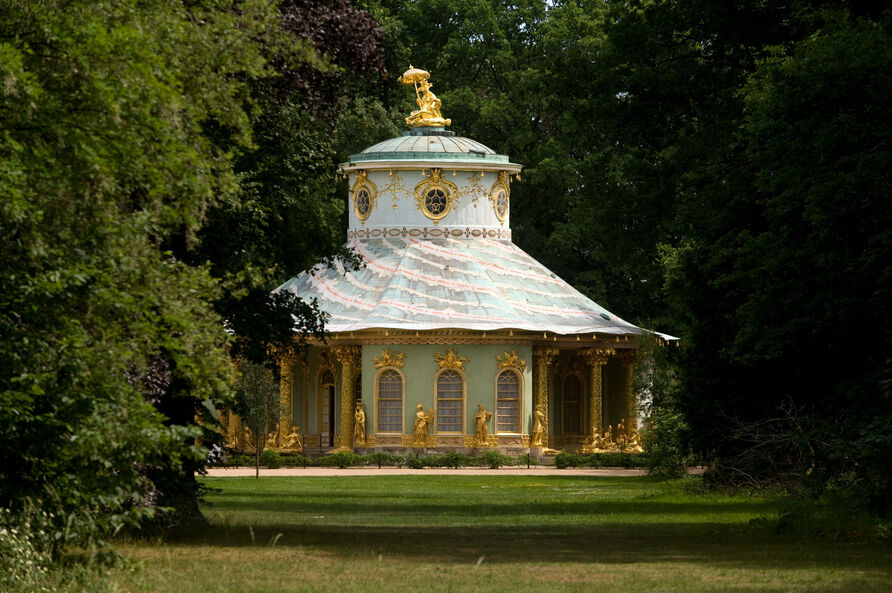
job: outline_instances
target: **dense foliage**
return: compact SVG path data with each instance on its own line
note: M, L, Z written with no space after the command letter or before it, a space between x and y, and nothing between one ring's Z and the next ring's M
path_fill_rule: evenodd
M518 244L597 301L635 322L683 336L651 390L663 430L673 435L665 459L694 450L710 461L714 481L803 483L818 492L835 487L878 513L892 509L890 334L892 207L890 200L892 53L890 12L864 2L736 2L416 0L237 2L35 2L0 0L0 457L0 506L18 511L30 498L57 520L56 547L135 523L159 506L174 505L184 518L195 514L202 451L194 445L196 413L212 426L203 399L225 404L230 396L230 354L257 362L294 340L294 318L300 335L320 334L324 327L315 305L269 291L279 283L325 257L352 258L342 247L344 207L333 170L339 157L397 132L412 99L393 79L410 63L429 70L454 130L490 145L527 167L512 192L512 228Z
M524 182L512 187L513 240L595 300L638 323L681 335L683 346L672 353L653 393L679 461L692 449L712 463L711 479L723 481L806 483L816 491L841 486L878 512L889 512L892 468L883 453L890 445L890 310L892 218L890 164L890 14L879 5L857 2L632 2L453 0L369 0L366 4L390 34L392 70L411 62L434 72L436 88L456 131L483 141L525 165Z

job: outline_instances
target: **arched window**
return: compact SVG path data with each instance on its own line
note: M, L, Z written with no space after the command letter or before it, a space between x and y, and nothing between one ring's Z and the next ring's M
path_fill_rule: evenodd
M357 373L354 384L354 395L355 401L360 402L362 401L362 373Z
M463 411L463 380L461 375L453 370L445 370L438 376L436 385L437 407L436 414L437 432L450 432L461 433L463 429L462 417Z
M581 433L581 387L579 379L574 375L569 375L565 377L563 384L563 405L562 409L563 427L563 432L574 434Z
M520 432L520 379L516 372L509 370L504 370L497 376L497 398L496 431L500 433L515 433Z
M403 402L403 382L402 377L397 371L390 369L385 369L378 375L377 426L377 432L402 432Z

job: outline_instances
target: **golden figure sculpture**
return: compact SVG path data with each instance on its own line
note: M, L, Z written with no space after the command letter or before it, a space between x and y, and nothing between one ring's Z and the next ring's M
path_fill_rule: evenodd
M256 451L254 434L248 426L245 426L243 432L242 449L247 453L255 453Z
M536 448L540 448L545 446L544 437L544 425L546 420L544 408L541 404L535 408L534 421L531 441L530 446Z
M626 451L632 453L643 453L644 451L643 447L640 442L640 436L637 430L633 430L631 437L630 436L626 445Z
M492 414L483 408L482 404L478 404L478 411L474 418L475 422L475 444L479 446L485 446L488 441L488 422L492 419Z
M414 425L414 441L416 445L423 446L434 416L434 410L430 408L426 414L424 411L423 406L420 402L417 406L416 418Z
M293 424L290 433L287 435L282 443L281 450L287 452L299 452L303 451L303 443L299 432L301 427Z
M432 84L428 81L430 74L426 71L414 68L410 65L409 69L397 81L406 84L414 84L416 92L416 99L419 109L411 112L410 116L406 118L407 125L411 127L421 126L442 127L449 126L452 120L443 118L440 110L442 103L431 91Z
M269 449L277 449L277 437L278 431L276 430L271 432L267 435L267 439L265 445L264 450Z
M356 405L354 415L354 432L353 436L354 446L364 446L366 441L366 417L361 402L356 402Z

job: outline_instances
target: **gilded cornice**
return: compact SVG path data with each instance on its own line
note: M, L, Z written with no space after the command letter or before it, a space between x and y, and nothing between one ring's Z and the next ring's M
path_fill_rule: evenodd
M515 368L523 372L525 369L526 361L520 359L519 354L515 351L510 352L504 351L503 355L496 355L495 357L497 361L498 367L500 370L508 368Z
M466 357L455 355L451 347L446 349L446 354L444 355L438 352L433 354L433 357L438 364L438 370L448 369L453 370L463 370L463 363L470 361Z
M376 368L392 367L403 368L404 365L405 353L399 352L395 352L391 353L388 349L383 349L381 355L373 360Z

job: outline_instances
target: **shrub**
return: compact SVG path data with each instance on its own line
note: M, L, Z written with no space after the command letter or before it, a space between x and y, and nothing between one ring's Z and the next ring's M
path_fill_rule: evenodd
M668 408L655 408L653 416L653 428L645 434L643 443L645 451L649 458L649 474L670 477L679 477L685 475L690 455L688 450L684 445L689 428L681 414Z
M272 449L267 449L262 452L260 456L260 463L261 465L271 469L276 469L281 467L283 463L281 455L276 451Z
M362 461L362 457L356 454L347 452L339 452L325 457L320 460L321 465L329 467L337 467L341 469L352 466L359 465Z
M425 466L423 460L418 456L414 454L406 456L406 464L409 468L414 469L421 469Z
M555 458L554 462L557 469L565 469L568 467L579 467L581 460L578 455L561 451Z
M365 456L364 459L369 463L375 465L379 468L383 466L400 466L404 463L404 459L402 456L380 452L376 452Z
M289 453L281 455L283 464L288 467L294 467L301 466L305 467L314 465L314 460L306 455L299 453Z
M491 469L497 469L504 465L513 465L513 460L509 457L501 454L497 451L493 450L488 450L480 458L484 465L488 466Z

